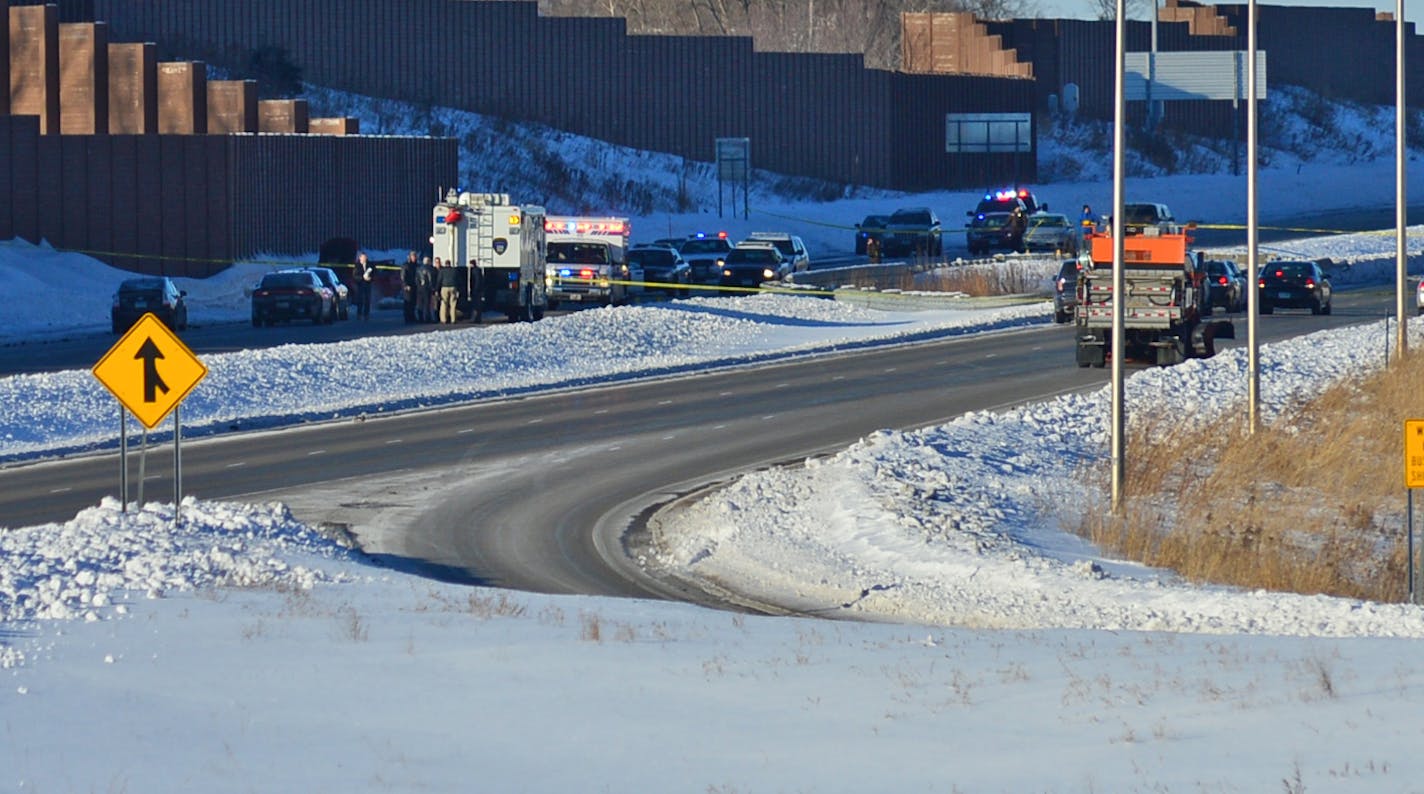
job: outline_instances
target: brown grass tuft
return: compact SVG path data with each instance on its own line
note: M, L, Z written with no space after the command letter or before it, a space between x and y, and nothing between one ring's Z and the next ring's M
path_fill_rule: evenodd
M1190 580L1310 594L1324 594L1380 601L1403 601L1406 593L1405 496L1402 471L1404 419L1424 416L1424 372L1416 355L1370 376L1338 384L1284 413L1251 437L1244 413L1225 417L1204 428L1185 428L1164 415L1140 420L1129 427L1124 509L1115 517L1104 503L1088 511L1079 532L1104 548L1151 565L1175 570ZM1105 484L1107 472L1095 472Z

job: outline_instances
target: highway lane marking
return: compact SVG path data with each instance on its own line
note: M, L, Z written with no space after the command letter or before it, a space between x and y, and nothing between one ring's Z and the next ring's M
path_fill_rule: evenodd
M983 356L986 358L994 358L998 357L998 354L994 353L990 353Z
M457 434L466 434L475 432L473 428L468 428L466 429L458 430Z
M788 387L791 384L785 383L780 383L773 387L779 389Z
M728 391L724 391L719 393L718 397L723 397L732 396L734 392Z
M325 454L327 450L321 449L323 450L315 450L307 452L307 456L316 456Z
M714 430L719 430L724 429L728 426L725 424L718 424L713 427Z
M543 419L541 418L533 418L535 419L528 420L526 424L535 424L542 423Z
M663 400L656 403L661 406L673 404L674 400Z
M50 494L54 494L70 492L72 489L72 487L65 487L61 488L56 488L49 491Z
M385 442L386 445L390 445L399 444L403 443L403 439L392 439L394 440L389 440Z
M841 375L837 375L832 378L833 381L837 381L844 380L845 376Z
M608 409L600 409L596 411L595 412L596 415L601 415L609 413Z
M229 469L234 468L245 466L245 461L237 462L228 464L224 467Z
M889 367L891 368L886 368L881 371L887 373L892 373L897 371L899 369L896 367Z
M773 414L771 415L764 415L762 418L763 421L773 419L777 417L777 415Z

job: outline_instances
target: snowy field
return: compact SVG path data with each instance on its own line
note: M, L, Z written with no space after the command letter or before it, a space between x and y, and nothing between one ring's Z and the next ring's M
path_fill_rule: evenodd
M61 524L0 529L0 790L27 791L883 791L1413 791L1422 788L1417 715L1424 705L1424 610L1408 606L1187 585L1165 573L1107 557L1063 530L1073 522L1074 469L1105 455L1108 416L1105 391L1091 391L911 432L883 431L801 469L753 473L670 518L658 562L690 576L712 576L834 619L749 617L660 602L549 596L452 586L370 567L278 506L188 500L181 528L172 528L173 505L155 502L125 516L108 500ZM1052 322L1047 300L991 309L968 301L927 312L881 312L820 299L761 296L591 310L535 323L207 356L210 375L184 402L184 433L198 436L383 410L413 410L540 389L808 355L841 343L888 344L923 335L1003 333ZM114 447L113 403L85 371L0 378L0 461ZM32 298L6 312L6 342L36 346L56 334L102 333L117 272L71 254L0 243L0 277ZM1286 402L1383 365L1386 331L1380 321L1264 347L1262 384L1268 416ZM1391 163L1264 172L1274 218L1389 202ZM1245 398L1244 355L1228 350L1213 359L1135 373L1128 384L1129 412L1170 399L1229 410ZM1364 234L1292 242L1291 255L1332 258L1338 285L1385 284L1392 278L1393 236ZM1221 197L1241 194L1241 179L1176 177L1133 185L1170 201L1180 217L1240 219ZM197 318L245 320L245 287L261 264L207 282L185 281ZM871 211L859 200L775 206L733 236L780 216L840 223ZM457 358L462 380L450 384L446 369L392 368L401 343ZM1044 185L1059 207L1109 203L1105 185ZM600 360L568 357L569 341L615 338L621 354ZM806 223L812 253L846 248L845 231ZM892 205L968 206L968 193L892 197ZM706 217L635 218L635 228L688 228ZM99 322L56 326L54 306ZM1361 461L1394 478L1398 461Z

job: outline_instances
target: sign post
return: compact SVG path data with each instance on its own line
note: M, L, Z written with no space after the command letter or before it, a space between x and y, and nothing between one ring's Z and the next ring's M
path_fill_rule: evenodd
M174 418L175 513L174 518L176 525L181 501L181 435L177 406L207 374L207 368L153 313L147 313L140 318L92 368L93 375L148 429L153 429L171 412ZM121 412L121 486L125 491L121 500L127 501L127 475L126 420Z
M1407 492L1407 543L1408 593L1410 604L1416 603L1414 542L1413 541L1413 489L1424 487L1424 419L1409 419L1404 422L1404 482Z
M736 216L736 197L738 185L742 188L744 220L749 214L750 138L716 138L715 149L719 189L719 217L722 217L724 185L731 184L732 206L732 216Z

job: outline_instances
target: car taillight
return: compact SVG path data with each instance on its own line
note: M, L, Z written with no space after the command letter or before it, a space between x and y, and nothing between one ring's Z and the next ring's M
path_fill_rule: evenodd
M259 297L266 297L271 294L269 290L265 289L260 289L254 292L254 296Z
M1265 280L1263 277L1258 279L1258 287L1260 288L1264 288L1265 286Z
M1312 278L1307 278L1304 285L1306 289L1315 289L1315 283Z
M1226 285L1228 283L1228 279L1224 276L1220 276L1218 283L1222 285Z

